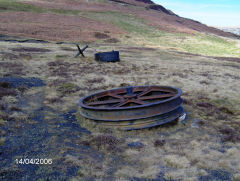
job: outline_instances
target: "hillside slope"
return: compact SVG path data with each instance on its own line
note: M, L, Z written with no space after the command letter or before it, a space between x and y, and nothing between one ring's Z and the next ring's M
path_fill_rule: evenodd
M77 0L37 0L2 0L0 3L0 17L1 21L0 34L4 34L48 40L57 41L85 42L90 43L95 42L135 44L145 46L170 48L179 51L185 51L189 52L209 55L232 56L240 56L238 49L239 46L237 42L225 38L239 39L239 36L211 27L209 27L196 21L180 17L173 12L164 8L163 6L154 4L151 0Z

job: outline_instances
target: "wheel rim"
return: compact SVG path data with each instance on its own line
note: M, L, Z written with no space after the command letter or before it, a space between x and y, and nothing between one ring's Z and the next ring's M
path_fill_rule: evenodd
M181 96L182 92L179 88L164 86L138 86L134 87L127 87L109 90L107 91L103 91L89 95L80 99L79 104L81 107L85 108L101 110L114 110L140 108L140 107L151 106L155 104L163 103L167 101L171 101L171 100Z
M183 112L183 108L180 109L179 108L183 102L180 97L182 93L180 89L172 87L164 86L138 86L134 87L127 87L103 91L89 95L80 99L79 104L81 107L81 115L87 118L97 121L98 123L103 122L108 122L109 125L116 125L121 122L121 124L126 125L129 123L122 123L126 121L132 122L133 127L138 124L144 125L143 120L148 119L154 118L158 117L160 119L155 119L158 125L160 123L161 117L168 117L168 113L172 115L163 122L168 122L173 120L179 117L179 112ZM177 116L173 115L174 110L175 110L179 109L179 110ZM146 121L146 125L147 124L153 121ZM139 129L144 126L137 126ZM157 125L155 124L151 123L151 125Z

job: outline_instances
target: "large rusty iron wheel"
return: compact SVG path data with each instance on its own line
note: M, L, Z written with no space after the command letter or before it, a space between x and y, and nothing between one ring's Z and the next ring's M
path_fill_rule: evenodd
M183 102L181 98L182 91L178 88L171 87L165 86L137 86L135 87L127 87L103 91L89 95L80 99L79 104L81 107L80 111L81 115L89 119L95 120L97 123L101 123L107 126L112 126L121 128L127 130L146 128L155 126L163 124L168 122L173 121L180 117L185 112L181 106Z

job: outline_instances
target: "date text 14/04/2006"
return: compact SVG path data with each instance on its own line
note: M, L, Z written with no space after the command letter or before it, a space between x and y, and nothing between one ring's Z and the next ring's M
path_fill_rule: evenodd
M44 158L46 159L33 158L29 159L30 158L23 158L19 159L15 159L16 164L37 164L35 165L41 164L43 165L46 164L44 165L48 164L52 164L52 159L48 159Z

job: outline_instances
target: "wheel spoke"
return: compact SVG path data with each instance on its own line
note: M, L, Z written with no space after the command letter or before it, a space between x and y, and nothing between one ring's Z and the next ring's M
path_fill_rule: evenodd
M176 94L161 94L163 95L158 95L148 96L138 97L139 100L148 100L155 99L166 98L174 96Z
M116 95L112 93L106 93L108 94L104 94L96 95L89 100L92 101L96 101L101 98L106 97L112 97L120 99L121 99L123 98L119 95Z
M118 100L114 99L114 100L98 101L86 103L87 106L94 106L98 105L111 104L118 103L122 100Z
M142 92L137 95L139 97L147 94L152 91L152 88L150 88L152 87L148 88L144 90L142 91L144 92Z
M122 99L120 100L124 99L123 96L111 93L110 93L107 95L115 98Z
M124 101L119 103L113 106L114 107L120 107L130 102L127 100Z
M147 104L147 102L140 100L133 100L129 101L132 102L142 105Z

